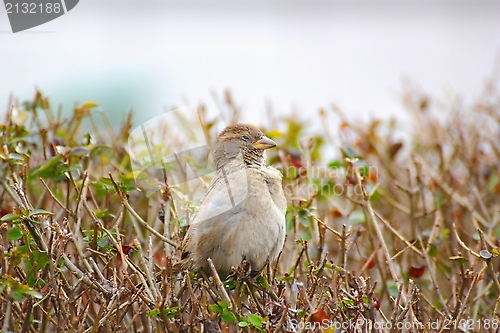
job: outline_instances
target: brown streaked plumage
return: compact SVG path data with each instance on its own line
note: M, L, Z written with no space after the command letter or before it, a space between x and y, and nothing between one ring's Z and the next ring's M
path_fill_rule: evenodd
M207 269L208 265L207 259L211 258L217 270L222 274L228 273L232 267L238 267L244 258L248 261L253 271L257 271L276 259L283 246L285 235L285 222L286 200L283 191L281 173L274 168L265 166L265 150L277 146L258 129L250 125L242 124L228 125L218 136L213 153L216 174L187 233L183 246L183 257L182 268L193 270Z

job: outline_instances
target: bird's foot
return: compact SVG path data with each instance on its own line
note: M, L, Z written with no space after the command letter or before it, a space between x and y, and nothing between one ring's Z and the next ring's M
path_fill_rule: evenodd
M253 272L251 264L246 258L244 258L241 263L240 266L241 274L240 276L245 280L253 277Z
M248 279L248 278L252 276L252 271L250 262L245 259L244 257L240 264L237 268L233 267L231 270L231 272L228 276L228 278L232 278L237 280L240 281L244 281Z
M261 274L266 267L268 265L264 265L261 269L257 270L252 269L252 266L250 262L245 258L244 257L241 263L238 268L234 268L232 269L232 273L230 275L234 277L238 280L240 281L251 282L255 282L256 278Z

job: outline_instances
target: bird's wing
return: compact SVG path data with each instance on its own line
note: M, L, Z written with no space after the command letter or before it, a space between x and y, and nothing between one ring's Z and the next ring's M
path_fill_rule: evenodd
M198 212L191 223L199 223L224 213L232 209L242 202L247 196L249 191L246 170L243 168L226 172L230 168L224 168L218 171L212 182L206 195L202 201Z
M268 189L272 199L275 205L281 213L285 214L287 206L287 201L283 189L283 185L282 176L279 170L278 170L270 166L264 169L264 173Z
M207 227L207 223L215 229L219 224L213 225L214 222L227 219L228 218L220 216L226 213L230 214L234 212L233 208L240 204L247 196L248 190L247 174L244 167L238 170L234 170L230 172L223 170L218 171L215 176L210 185L206 195L201 202L199 210L194 217L183 241L182 248L182 269L191 269L192 261L191 253L198 244L200 235L200 231Z

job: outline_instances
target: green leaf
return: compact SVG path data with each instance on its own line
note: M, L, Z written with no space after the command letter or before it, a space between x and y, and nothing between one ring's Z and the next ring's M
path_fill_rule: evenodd
M286 234L288 234L292 231L294 227L296 214L293 208L290 208L290 205L288 211L287 209L286 218Z
M282 281L290 283L292 282L294 278L293 275L290 275L286 274L285 276L281 277L277 277L276 280L278 281Z
M114 187L113 183L111 179L112 178L106 177L100 177L99 180L102 184L107 185L113 187Z
M444 241L445 240L450 238L450 229L448 228L443 228L440 234L440 239L441 237ZM478 237L476 238L475 239L475 240L479 240L479 237ZM477 233L473 234L478 236L478 234Z
M239 327L248 327L249 325L250 324L246 321L240 321L238 324Z
M144 181L149 179L149 175L145 172L141 171L134 171L124 175L120 175L120 179L125 182L129 181Z
M106 237L103 237L99 239L98 238L97 245L101 248L106 248L110 243L109 237L108 236L104 236Z
M84 103L78 108L83 109L88 109L96 107L99 105L97 102L93 101L88 101Z
M297 212L297 214L300 224L301 224L306 227L311 228L312 226L313 218L314 214L310 211L308 209L300 208L299 208Z
M36 278L33 274L29 274L31 275L28 275L27 279L27 283L29 287L34 287L34 286L36 282Z
M261 275L260 274L257 278L257 282L265 289L263 290L269 290L270 285L269 284L269 283L265 277Z
M24 297L25 296L21 293L17 291L13 290L11 296L12 294L12 298L16 301L22 301Z
M224 287L230 290L234 290L236 286L236 281L234 280L229 280L225 282Z
M167 318L171 319L175 318L176 314L181 307L182 306L177 306L175 307L174 307L162 309L162 311L167 317Z
M9 276L4 275L0 281L2 280L10 285L12 289L12 293L11 295L14 300L19 301L23 300L25 296L31 296L40 299L44 296L42 294L26 285L20 283L16 280Z
M34 169L30 174L28 178L31 180L35 178L41 178L45 179L62 177L63 180L65 177L59 173L59 169L65 166L63 163L63 159L60 155L52 158L42 165Z
M399 292L399 289L395 282L391 280L387 282L387 284L388 290L390 295L394 297L398 297L397 296Z
M10 251L11 265L13 266L17 266L23 259L28 257L28 250L26 245L23 245L15 247Z
M44 252L40 251L33 251L32 256L33 254L34 263L36 263L35 271L37 272L39 271L47 265L49 261L48 255Z
M24 157L23 159L22 155L15 153L10 153L8 156L9 159L11 160L20 161L24 161Z
M303 318L307 316L308 315L307 311L306 311L302 309L300 311L299 309L297 313L299 317Z
M97 217L102 219L103 218L114 218L115 216L115 215L108 212L107 208L106 208L96 211L96 215Z
M35 298L39 299L43 298L43 295L41 293L31 289L27 291L23 294L31 296Z
M263 318L262 318L256 314L251 314L247 317L252 326L253 326L257 328L262 328L263 320Z
M444 272L444 274L452 275L452 270L450 266L449 266L443 262L438 262L438 266L440 270Z
M229 301L220 301L216 303L223 309L227 309L230 306L231 302Z
M358 170L359 170L359 172L362 177L366 177L369 173L370 170L368 166L366 165L364 166L360 166Z
M159 315L160 314L160 310L158 309L154 309L150 311L147 314L148 317L154 317Z
M437 257L437 256L439 253L438 248L433 244L432 243L429 247L428 252L429 256L433 257Z
M365 221L365 216L364 212L360 211L353 211L349 216L349 220L356 224L364 223Z
M337 169L342 167L343 165L343 163L342 162L338 160L333 160L335 161L330 162L328 165L329 168L333 169Z
M22 238L23 234L21 228L17 226L14 226L8 231L7 236L9 240L13 241Z
M100 177L98 183L97 181L96 187L100 186L108 190L109 191L114 191L115 189L113 183L110 178L106 177Z
M30 210L29 215L30 217L36 215L54 215L54 214L45 210L41 209L35 209L31 211Z
M27 283L29 287L34 287L36 282L39 281L38 272L42 269L47 265L49 261L48 257L46 253L41 251L32 251L32 256L26 262L26 269L28 274L27 279Z
M449 257L449 259L454 261L460 264L464 264L468 262L468 260L460 255L456 256Z
M346 305L353 306L354 304L353 300L352 300L348 298L345 298L341 301Z
M70 156L89 156L90 154L90 150L87 148L81 147L77 147L73 149L72 149L70 153Z
M3 216L2 216L0 220L1 221L5 222L6 221L14 221L20 218L23 215L17 214L7 214Z
M208 306L208 310L211 312L217 313L222 312L223 309L217 304L211 304Z
M92 157L97 156L95 157L100 157L101 161L102 164L106 164L110 162L112 158L116 153L111 147L103 145L99 145L101 146L97 146L92 149L91 154Z
M290 166L288 170L287 169L288 173L288 178L290 179L294 179L298 177L298 171L296 167L294 166Z
M222 320L228 323L230 323L237 322L238 320L234 313L228 310L223 310L221 316Z
M57 145L56 147L55 145L55 150L58 154L62 155L66 155L70 150L70 147L63 146L61 145Z
M176 315L176 313L174 312L172 312L164 310L165 314L168 317L166 318L173 319L174 319Z

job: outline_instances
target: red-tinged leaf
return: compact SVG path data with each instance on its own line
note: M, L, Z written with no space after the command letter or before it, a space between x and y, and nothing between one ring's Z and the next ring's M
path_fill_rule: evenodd
M369 259L365 260L366 267L367 269L371 269L375 267L375 265L376 265L374 260L373 259L367 260Z
M304 165L301 160L297 159L293 159L292 157L291 161L293 166L300 169L300 167L301 169Z
M324 319L325 320L329 320L330 319L326 313L323 309L319 309L312 313L310 318L311 322L316 323L322 323Z
M129 255L128 254L132 249L133 248L129 245L123 245L122 247L122 251L125 255Z
M343 216L342 212L337 209L331 209L330 211L329 209L329 213L332 217L336 218L339 218Z
M419 266L411 266L408 273L410 277L419 278L424 274L426 270L426 266L425 265L421 265Z
M376 182L378 179L378 173L375 171L370 171L366 176L367 179L373 182Z
M393 144L389 147L389 156L392 158L394 158L403 146L403 144L402 142L398 142Z
M8 205L3 206L0 210L0 217L2 217L8 214L20 214L21 212L19 208L13 206L8 204Z
M159 252L155 252L157 253L153 254L154 261L160 265L160 266L164 267L167 261L165 254Z
M346 176L346 181L348 185L357 185L357 182L356 178L350 176Z
M138 240L136 239L134 239L131 243L127 245L127 244L121 246L122 252L125 256L128 256L131 251L134 251L138 249L140 245ZM117 255L117 259L121 261L122 260L121 255L121 254L115 246L112 246L113 250L116 251ZM105 237L106 239L108 238L106 237Z

